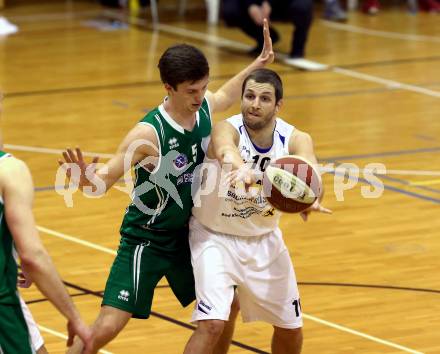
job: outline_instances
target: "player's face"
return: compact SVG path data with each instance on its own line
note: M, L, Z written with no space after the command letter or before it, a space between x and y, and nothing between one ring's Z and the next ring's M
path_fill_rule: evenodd
M241 109L245 125L252 130L258 130L263 128L272 123L273 119L276 119L276 114L279 108L279 104L277 104L275 96L275 89L271 84L265 83L258 83L253 80L249 80L246 84L241 103Z
M209 80L209 76L207 76L199 81L193 82L184 82L178 85L176 90L171 89L171 93L174 101L178 107L186 112L194 113L198 111L202 104L207 88Z

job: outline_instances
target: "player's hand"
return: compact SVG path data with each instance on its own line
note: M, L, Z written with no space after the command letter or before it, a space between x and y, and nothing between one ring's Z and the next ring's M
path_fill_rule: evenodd
M263 66L270 64L274 61L274 54L272 44L272 40L270 36L270 33L268 21L266 18L263 21L263 29L264 43L263 48L261 53L257 59L261 64Z
M59 165L64 169L69 180L71 180L76 183L81 187L91 185L91 177L93 177L96 171L96 165L99 159L98 157L94 157L91 163L86 163L83 156L82 151L77 147L74 152L72 149L68 148L62 153L64 160L58 160ZM76 166L78 168L73 168Z
M261 175L248 164L244 164L238 169L234 170L230 172L225 175L225 181L226 185L231 186L239 186L240 184L244 185L246 191L255 183L261 178Z
M264 18L265 18L264 14L263 9L261 6L254 4L248 7L248 13L251 18L256 25L261 26L263 25Z
M17 286L21 288L29 288L32 284L33 283L32 279L29 274L26 270L22 263L21 267L21 271L18 274L17 282Z
M262 13L264 18L268 19L270 16L272 9L270 3L267 1L263 1L262 5L261 6Z
M319 200L316 200L309 208L304 211L300 213L300 215L304 221L305 223L308 219L308 217L311 212L318 212L328 214L332 214L332 210L328 209L324 207L320 204Z
M80 318L76 320L69 320L67 324L68 337L67 342L67 346L70 347L73 343L74 337L77 336L80 338L83 344L83 348L82 353L85 354L92 354L93 346L93 341L92 332L90 328L84 324Z

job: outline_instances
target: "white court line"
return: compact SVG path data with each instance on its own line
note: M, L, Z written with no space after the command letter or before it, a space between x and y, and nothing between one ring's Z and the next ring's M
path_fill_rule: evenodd
M440 98L440 92L424 88L419 86L407 84L396 81L391 80L382 78L375 76L337 67L333 67L333 72L343 75L363 80L377 83L382 84L390 89L401 89L423 94L433 97Z
M61 155L64 150L62 149L58 149L48 148L29 146L19 145L3 144L6 149L19 151L34 152ZM96 152L89 152L85 151L84 150L83 155L89 157L93 157L98 156L104 158L110 158L114 156L113 154L102 153Z
M117 252L115 250L105 247L96 244L91 242L82 240L78 238L49 229L46 228L41 226L37 226L37 228L40 232L54 236L68 241L80 244L84 246L98 250L102 252L114 255L116 255Z
M47 13L27 15L16 15L8 16L8 20L9 19L14 22L38 22L42 21L47 22L47 21L68 20L78 18L86 17L95 16L102 14L104 12L100 9L95 10L91 10L74 12Z
M218 46L228 47L230 48L244 50L249 50L254 47L237 41L231 40L214 35L190 30L173 26L159 23L153 26L161 31L181 36L185 36L205 41L209 43L214 43Z
M418 354L425 354L422 352L416 351L412 349L372 336L331 322L323 320L317 317L309 315L303 313L304 318L314 321L319 323L351 334L356 335L369 340L388 346L402 350L409 353ZM81 240L73 236L67 235L40 226L36 227L42 232L73 242L108 253L115 254L117 253L110 249L97 245L93 243Z
M218 46L222 46L242 50L248 50L253 47L240 42L227 39L211 34L204 33L169 25L159 24L155 24L153 28L166 32L199 40L203 40ZM440 92L424 88L419 86L407 84L396 81L386 79L371 75L365 74L351 70L336 67L332 69L332 71L339 74L367 81L378 83L383 85L390 89L401 89L427 95L433 97L440 98ZM148 22L146 20L138 19L129 19L138 25L145 27L148 27ZM123 22L126 18L120 14L108 10L106 13L119 19ZM285 59L287 55L276 53L277 57L281 59ZM428 38L435 39L434 37L430 37ZM436 40L440 42L440 38ZM417 36L420 37L427 37L425 36Z
M37 325L41 332L42 331L48 333L60 338L65 339L69 338L65 334L51 329L38 324ZM113 353L102 349L98 351L100 352L98 353L109 354L113 354Z
M179 27L163 24L162 23L152 24L148 20L132 17L130 17L128 21L129 22L145 28L150 28L164 32L169 33L180 36L183 36L203 41L210 43L213 43L217 46L222 46L242 50L249 50L253 48L253 46L242 43L242 42L226 39L213 34L207 34L209 33L195 31ZM121 21L127 21L127 17L123 14L112 10L106 10L104 13L108 15Z
M373 174L384 174L391 175L389 174L404 175L412 175L435 176L440 176L440 171L429 171L407 170L390 170L368 169L363 169L347 168L344 170L350 171L354 171L365 172ZM57 149L47 148L27 146L20 145L16 145L4 144L5 148L12 150L32 152L46 153L51 154L60 154L65 150ZM104 158L110 158L114 156L113 154L109 154L96 152L88 152L84 151L82 155L89 157L93 157L98 156ZM339 167L327 167L325 164L321 169L322 172L334 172Z
M390 89L401 89L415 92L427 95L433 97L440 98L440 92L413 85L402 83L396 81L385 79L375 76L365 74L351 70L336 67L331 70L336 73L343 75L352 77L363 80L382 84ZM155 27L161 31L162 31L182 36L182 35L200 40L204 40L219 46L224 46L235 49L249 50L252 47L239 42L226 39L214 35L190 30L168 25L159 24ZM285 59L286 55L277 53L277 57L281 59Z
M385 31L373 30L361 27L345 24L340 24L324 20L321 20L321 23L325 26L330 28L349 32L369 35L379 37L412 41L431 42L440 43L440 38L431 36L419 35L408 34L400 33Z
M425 354L422 352L418 351L396 344L392 342L388 341L366 334L337 324L327 321L321 319L317 317L309 315L303 313L303 317L316 322L336 329L355 335L359 336L372 341L404 351L409 353L416 354Z

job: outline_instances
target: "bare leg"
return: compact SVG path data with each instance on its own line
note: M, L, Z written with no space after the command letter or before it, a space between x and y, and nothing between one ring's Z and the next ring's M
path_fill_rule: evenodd
M93 353L95 353L101 348L115 338L125 326L133 314L108 306L102 306L98 317L92 326L93 334ZM69 354L81 354L83 347L83 343L76 337L74 343L67 352Z
M238 298L235 292L233 301L231 305L231 311L229 316L229 320L225 324L224 329L213 350L213 354L226 354L228 351L232 340L233 332L234 332L236 319L240 308Z
M291 329L286 329L274 326L274 333L272 339L272 354L300 354L301 352L303 337L301 328Z
M184 354L212 354L214 347L219 339L222 333L225 326L225 321L219 320L201 320L203 321L198 321L198 325L187 344L184 351Z

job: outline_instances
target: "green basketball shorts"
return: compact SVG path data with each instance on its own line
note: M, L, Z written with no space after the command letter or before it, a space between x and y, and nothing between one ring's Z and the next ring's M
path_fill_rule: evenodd
M122 236L118 252L113 264L107 281L102 304L120 309L132 313L133 318L149 318L154 290L161 278L165 276L173 292L182 305L186 306L195 300L194 279L187 236L182 234L182 245L177 252L163 252L157 250L153 245L154 241L139 240Z
M27 325L24 318L20 304L14 305L0 304L0 353L5 354L35 354L31 344Z

